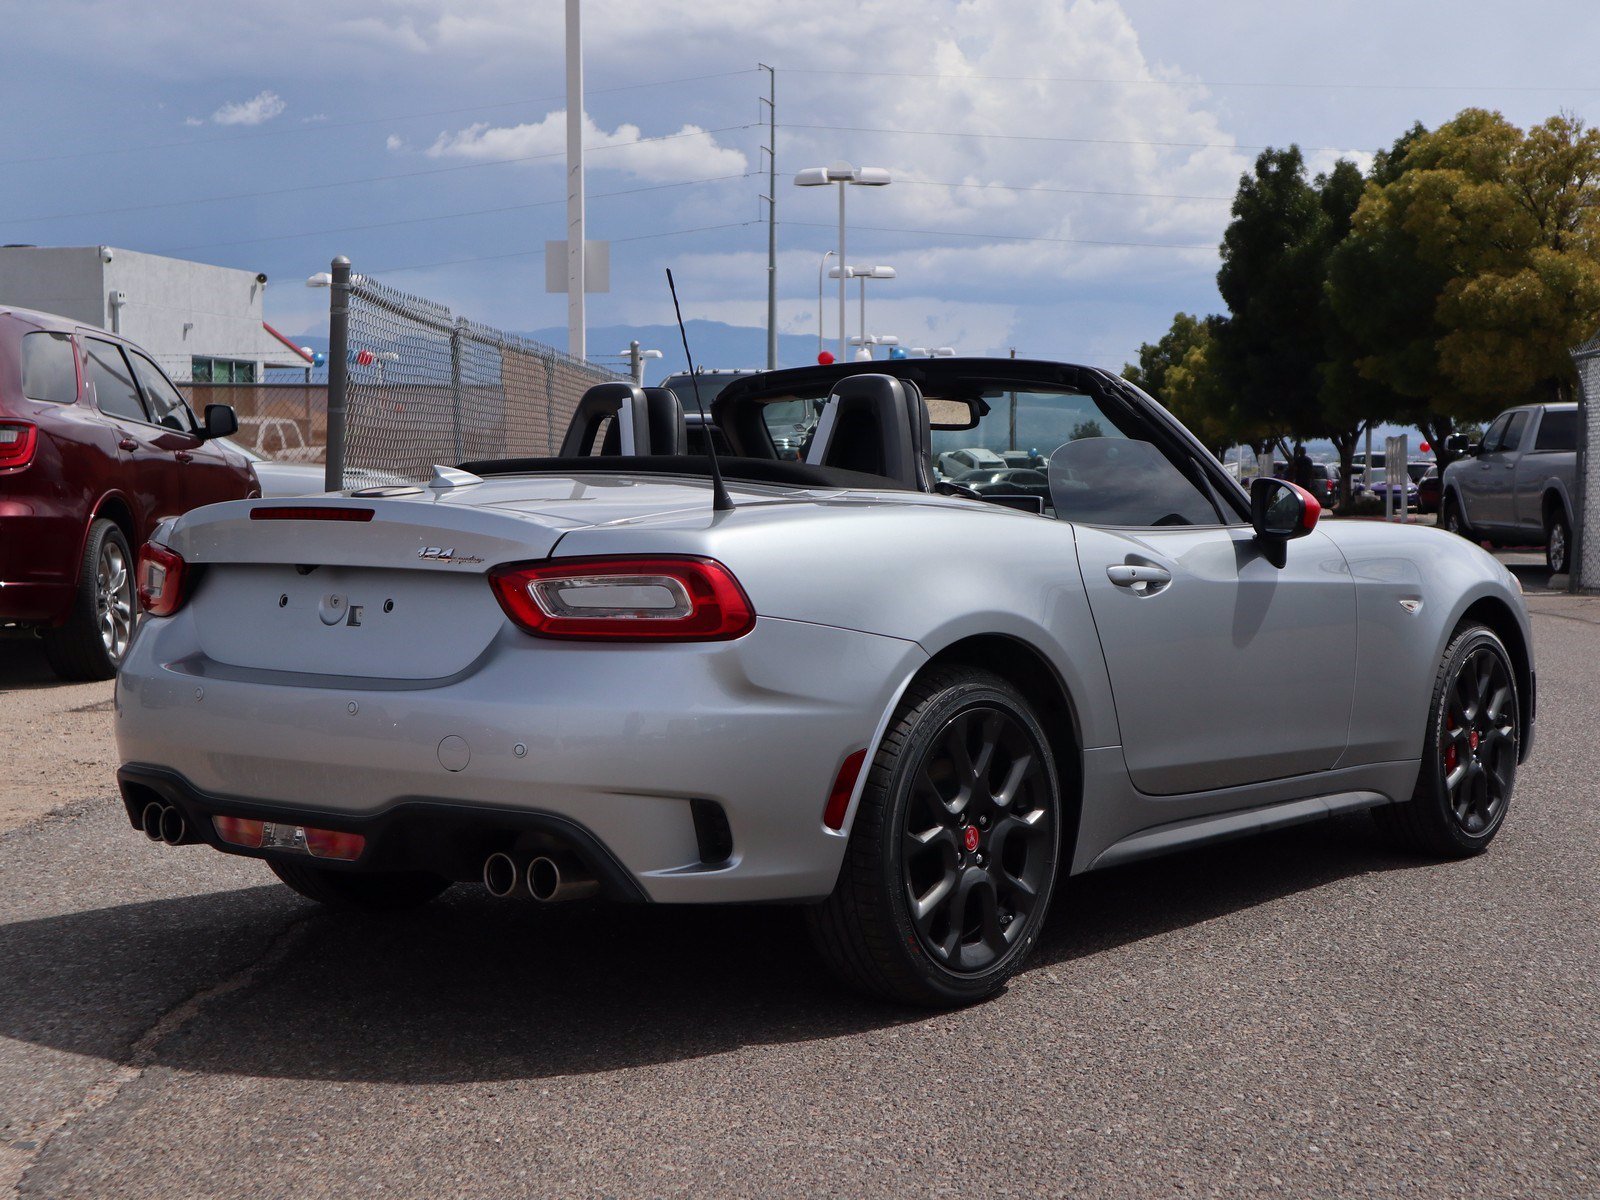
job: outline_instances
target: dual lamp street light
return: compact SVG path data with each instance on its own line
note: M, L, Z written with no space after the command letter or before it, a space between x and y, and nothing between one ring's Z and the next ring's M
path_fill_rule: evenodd
M839 360L844 361L848 351L848 339L846 331L847 290L846 217L846 191L849 186L882 187L891 183L890 173L886 169L875 167L856 167L841 161L822 167L805 168L795 175L795 185L805 187L837 185L839 190L839 233L837 250L839 289Z

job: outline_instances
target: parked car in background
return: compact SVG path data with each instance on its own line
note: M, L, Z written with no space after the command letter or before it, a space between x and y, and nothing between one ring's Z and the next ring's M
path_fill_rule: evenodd
M949 482L968 488L982 496L1026 496L1037 497L1042 501L1048 501L1050 494L1048 474L1044 471L1028 468L979 468L950 477Z
M143 545L159 522L206 504L258 495L258 484L249 462L221 441L238 426L232 407L208 404L204 425L198 424L177 389L150 357L129 341L64 318L20 309L0 309L0 629L39 635L54 672L67 679L109 679L125 657L138 614L134 548Z
M994 451L979 447L953 449L939 454L935 465L939 474L946 478L953 478L966 472L976 470L1004 470L1007 466L1006 460Z
M234 441L236 445L246 445L259 457L268 461L283 463L316 461L323 453L318 447L307 444L301 427L296 421L281 417L244 417L239 420L239 435Z
M1331 509L1337 504L1339 497L1339 469L1337 464L1321 463L1313 463L1311 467L1311 476L1308 489L1325 508Z
M1427 514L1438 513L1442 490L1442 481L1436 464L1429 464L1426 470L1417 482L1417 512Z
M261 497L268 498L325 494L325 467L323 463L296 461L275 461L251 450L232 439L224 439L225 445L250 461L259 482ZM394 473L366 468L346 467L343 473L344 489L349 490L369 487L403 485L411 481Z
M1576 403L1519 406L1501 413L1488 428L1479 444L1468 445L1465 438L1451 438L1451 449L1464 455L1446 467L1442 482L1440 525L1468 538L1503 545L1543 545L1551 572L1566 573L1570 567L1578 420Z

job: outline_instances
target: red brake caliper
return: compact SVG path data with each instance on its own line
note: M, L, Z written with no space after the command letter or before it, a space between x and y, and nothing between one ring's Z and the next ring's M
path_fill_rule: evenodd
M1457 750L1453 740L1448 738L1448 732L1453 732L1456 726L1452 716L1447 713L1447 734L1444 758L1444 766L1446 774L1455 771L1457 764Z

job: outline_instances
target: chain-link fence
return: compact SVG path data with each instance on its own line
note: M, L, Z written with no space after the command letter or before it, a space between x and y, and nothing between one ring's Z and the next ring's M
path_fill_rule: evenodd
M1600 333L1571 352L1579 379L1579 430L1573 502L1573 563L1570 579L1571 591L1600 591L1600 413L1596 407L1600 402Z
M202 418L207 404L226 404L235 408L241 427L232 440L268 459L287 462L324 462L327 433L327 389L325 384L283 383L189 383L176 384L196 416Z
M343 358L329 363L330 460L334 468L361 467L415 479L427 479L432 466L479 458L555 455L580 397L591 385L623 377L536 342L457 317L449 308L352 273L347 290L335 265L329 354ZM336 428L343 412L343 439Z

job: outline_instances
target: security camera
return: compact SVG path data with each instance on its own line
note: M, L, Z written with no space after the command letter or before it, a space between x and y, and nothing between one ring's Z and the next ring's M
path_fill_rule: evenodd
M255 277L257 283L264 286L268 281L268 276L264 273L258 273Z
M103 263L109 264L113 261L114 255L112 248L105 246L100 246L99 249L100 256Z

